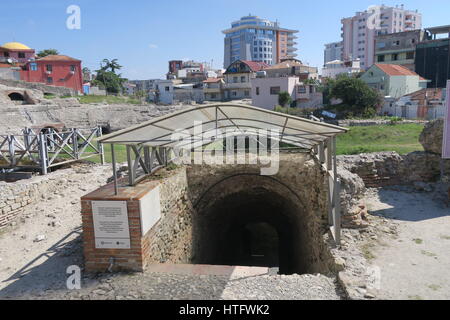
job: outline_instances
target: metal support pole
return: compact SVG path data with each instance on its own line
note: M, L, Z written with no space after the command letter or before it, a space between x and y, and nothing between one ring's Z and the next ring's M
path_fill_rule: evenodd
M115 155L114 144L111 144L112 165L113 171L114 187L114 191L115 195L118 195L118 186L117 175L116 160Z
M102 165L106 164L105 163L104 147L102 143L98 142L97 142L99 153L100 151L100 160ZM103 128L99 127L97 129L97 138L100 138L102 135L102 129Z
M14 135L10 135L9 137L8 135L8 145L10 158L10 162L12 167L15 167L16 163L15 148L15 137Z
M134 166L132 158L131 146L129 145L126 146L127 156L128 169L129 179L129 185L132 186L135 184L135 175Z
M78 148L78 136L77 129L73 129L72 131L73 153L75 159L79 159Z
M327 139L326 142L326 162L327 168L329 171L333 170L333 158L333 146L332 139Z
M334 190L335 188L334 197L335 201L334 206L334 211L333 220L335 235L335 241L338 246L340 246L341 242L341 215L340 200L340 196L341 184L340 179L337 179L337 181Z
M47 162L48 162L47 153L46 139L44 134L40 133L39 136L38 146L39 150L39 160L41 168L41 175L45 175L48 173Z
M321 164L324 164L325 162L325 153L324 142L320 142L319 147L319 159Z

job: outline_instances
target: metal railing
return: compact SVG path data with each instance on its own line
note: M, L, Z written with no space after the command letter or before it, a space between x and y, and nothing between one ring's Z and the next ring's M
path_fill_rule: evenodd
M29 128L25 128L22 135L0 135L0 170L8 172L23 169L39 171L45 176L51 168L76 161L88 159L99 155L102 165L104 162L104 153L103 146L99 143L93 141L101 137L102 133L101 127L86 130L71 129L63 132L59 132L52 128L45 129L38 133Z

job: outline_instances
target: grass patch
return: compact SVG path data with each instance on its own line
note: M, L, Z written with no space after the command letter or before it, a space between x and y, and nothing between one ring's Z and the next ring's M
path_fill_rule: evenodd
M423 244L423 240L421 239L413 239L414 242L419 245Z
M90 95L86 95L84 96L78 97L78 101L79 100L81 104L100 103L111 104L128 104L137 105L144 104L140 101L129 97L117 96L110 95L106 96Z
M418 295L413 295L415 296L408 296L408 299L413 300L424 300L423 298Z
M54 99L58 97L54 94L44 93L44 98L47 99Z
M422 254L427 256L430 257L437 257L437 255L431 252L430 252L423 250L421 252Z
M437 285L434 284L430 285L427 287L434 291L437 291L442 288L442 287L438 285Z
M424 151L423 147L419 142L419 137L424 128L423 124L397 124L393 125L385 125L361 127L351 127L348 133L339 135L337 139L337 155L351 155L363 153L369 153L387 151L395 151L401 154L405 154L416 151Z
M444 240L450 240L450 236L441 235L440 238Z

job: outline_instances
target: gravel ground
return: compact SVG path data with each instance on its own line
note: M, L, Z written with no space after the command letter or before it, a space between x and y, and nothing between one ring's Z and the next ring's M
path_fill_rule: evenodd
M444 191L430 192L419 192L409 187L384 188L367 200L372 213L383 217L394 222L397 226L396 238L383 238L370 250L373 256L371 260L372 266L380 267L381 283L378 295L380 299L425 300L434 299L450 299L450 210L440 198L444 195Z
M205 275L188 275L157 273L135 273L128 274L102 275L98 277L84 278L82 289L73 291L61 290L51 290L36 296L24 295L21 299L39 298L38 299L100 300L337 300L341 299L342 292L336 289L337 285L334 279L322 275L262 276L234 279L223 276Z

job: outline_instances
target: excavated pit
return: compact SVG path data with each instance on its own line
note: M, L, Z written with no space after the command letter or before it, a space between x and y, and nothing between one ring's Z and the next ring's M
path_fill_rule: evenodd
M324 271L319 265L322 258L321 236L323 232L319 217L307 209L291 190L271 179L255 176L245 176L235 177L209 190L202 201L203 205L197 206L193 218L193 241L194 253L192 262L198 264L244 266L251 266L279 268L279 274L301 274ZM233 191L225 192L227 186L235 186Z

